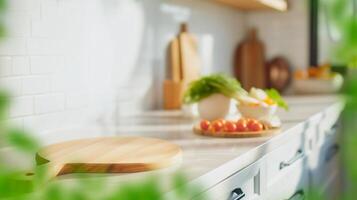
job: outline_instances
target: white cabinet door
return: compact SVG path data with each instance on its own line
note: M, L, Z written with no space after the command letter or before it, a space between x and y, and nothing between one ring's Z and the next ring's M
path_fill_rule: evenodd
M263 200L281 200L300 199L304 199L308 193L309 185L309 175L307 167L307 157L303 156L296 160L284 169L275 177L273 181L268 182L266 194L264 196Z
M318 123L317 134L316 142L315 148L319 148L323 145L325 141L329 139L328 137L332 135L337 134L337 131L339 127L339 119L342 107L338 106L334 106L327 109L323 112L321 114L321 118Z
M267 177L267 190L264 196L263 200L274 200L297 199L302 199L307 196L309 185L309 179L308 156L312 148L311 138L316 130L317 124L311 122L306 124L300 129L296 129L294 133L290 135L289 140L279 148L266 155Z
M207 196L211 200L250 200L261 199L262 194L265 189L265 174L264 170L265 166L265 161L262 159L236 173L229 177L225 180L207 191L201 196Z
M305 199L308 193L309 187L309 176L308 171L305 164L307 160L305 156L304 158L296 163L288 169L277 178L274 183L268 185L266 196L265 200L288 200L295 199L293 200L301 199Z
M303 158L306 154L306 141L308 138L305 134L305 128L300 129L295 132L291 136L287 142L280 147L275 150L271 152L265 156L267 165L267 183L268 185L273 183L283 174L287 169Z
M312 153L309 157L309 165L311 181L311 188L318 191L318 195L322 195L327 192L329 192L328 189L332 185L338 187L338 184L336 184L340 175L339 168L340 170L339 154L340 146L338 138L339 134L337 127L338 127L338 122L335 126L330 126L330 130L326 130L323 132L327 134L324 135L324 142L315 148ZM334 191L338 191L339 188L335 188ZM315 190L315 195L317 194Z

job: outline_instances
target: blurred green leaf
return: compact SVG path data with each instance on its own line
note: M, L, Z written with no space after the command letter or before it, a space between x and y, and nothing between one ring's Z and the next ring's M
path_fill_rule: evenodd
M6 92L0 90L0 120L3 120L5 117L7 109L10 103L10 100Z
M176 188L175 192L177 196L178 197L182 198L186 195L187 191L188 193L186 184L185 180L186 180L182 174L176 174L173 179L173 187Z
M42 197L43 200L62 200L66 199L66 196L67 192L64 187L63 187L59 184L51 183L53 184L50 184L46 187Z
M235 79L223 74L211 74L213 75L206 76L199 79L190 83L188 88L185 92L184 97L184 103L188 104L197 103L203 99L208 97L213 94L221 94L227 97L232 98L236 98L239 94L243 93L245 94L246 92L241 86L239 82Z
M32 179L35 189L39 189L43 187L50 179L48 173L48 166L44 165L41 165L34 167L34 171L33 174Z
M357 30L357 20L353 0L322 0L321 2L327 9L329 13L328 17L329 25L333 27L335 31L337 31L341 37L340 41L334 44L333 51L333 57L336 59L335 62L344 64L352 67L356 65L357 51L357 37L355 37Z
M6 136L7 142L19 150L29 153L34 153L39 149L39 145L37 141L29 135L24 133L24 131L17 129L11 129Z
M21 172L7 171L3 171L0 175L0 199L4 198L13 197L20 197L25 195L28 194L33 191L33 185L31 181L31 180L24 176L25 175Z
M0 0L0 13L4 13L6 11L7 5L7 0Z
M277 90L272 88L273 89L269 89L265 90L267 94L270 98L276 102L277 102L278 106L285 109L286 110L290 109L289 108L288 105Z
M0 23L0 40L3 39L5 39L7 35L7 31L5 25Z
M142 182L121 185L121 187L116 190L108 196L105 200L118 200L116 199L125 200L132 200L136 199L145 200L161 200L163 199L162 194L163 196L163 193L160 188L158 182L153 179L149 179L149 180Z

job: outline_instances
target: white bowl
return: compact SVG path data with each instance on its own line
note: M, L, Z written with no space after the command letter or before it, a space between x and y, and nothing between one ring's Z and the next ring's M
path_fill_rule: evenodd
M266 107L262 106L252 106L241 104L240 103L237 107L242 116L242 117L249 118L260 119L267 118L274 115L276 113L277 109L277 105L267 106Z
M202 100L198 103L198 111L201 119L203 119L211 121L218 119L222 119L226 117L229 112L231 99L221 94L214 94Z
M327 94L334 93L338 92L341 88L343 84L343 77L340 75L336 75L336 76L330 79L314 79L298 80L294 80L293 85L294 91L299 94Z

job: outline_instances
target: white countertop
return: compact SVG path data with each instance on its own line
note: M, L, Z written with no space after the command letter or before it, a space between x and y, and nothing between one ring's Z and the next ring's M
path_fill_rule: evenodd
M149 137L155 137L168 140L181 146L183 150L183 160L181 164L170 169L163 170L164 174L167 170L170 173L178 169L183 170L189 177L192 183L196 183L203 184L207 187L211 187L216 184L262 157L276 148L289 138L289 135L304 130L306 124L320 113L329 109L333 109L340 113L342 105L336 96L310 96L308 97L286 97L290 107L289 113L281 110L278 114L283 123L282 131L274 136L258 138L246 138L242 139L222 138L212 138L195 135L192 130L194 120L182 118L180 112L176 111L154 111L145 113L138 116L127 117L121 120L119 125L113 130L107 132L103 130L90 131L86 130L67 132L69 133L54 134L42 139L47 143L52 143L61 141L86 137L91 137L117 135L139 135ZM111 174L110 178L126 177L134 175L115 175ZM135 176L139 174L148 174L146 173L137 173ZM62 179L67 179L67 176Z

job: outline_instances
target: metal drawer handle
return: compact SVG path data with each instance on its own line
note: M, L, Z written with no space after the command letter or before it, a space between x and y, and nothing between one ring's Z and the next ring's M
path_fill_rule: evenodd
M325 160L326 164L328 162L339 152L340 148L339 144L335 144L333 145L328 149L326 155Z
M293 158L286 162L281 162L280 165L280 170L284 169L284 168L289 166L291 165L300 159L304 156L303 152L300 148L300 150L298 150L296 154Z
M289 200L304 200L305 198L305 194L303 190L300 190L296 192L293 196L288 199Z
M245 197L245 193L243 192L241 188L237 188L232 191L230 196L228 200L240 200Z

